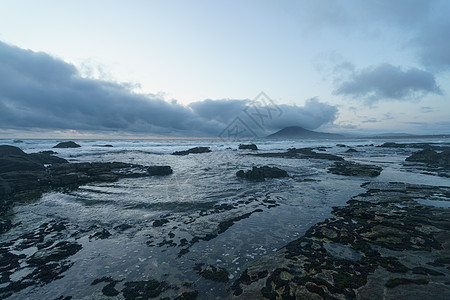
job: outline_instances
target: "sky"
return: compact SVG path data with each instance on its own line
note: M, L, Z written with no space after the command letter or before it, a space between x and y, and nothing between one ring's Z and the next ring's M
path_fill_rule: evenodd
M354 134L373 134L389 132L420 134L450 134L450 122L450 0L316 0L274 1L258 0L198 1L99 0L95 1L0 0L0 137L90 136L134 136L215 137L240 129L250 135L263 136L287 126L300 126L313 130Z

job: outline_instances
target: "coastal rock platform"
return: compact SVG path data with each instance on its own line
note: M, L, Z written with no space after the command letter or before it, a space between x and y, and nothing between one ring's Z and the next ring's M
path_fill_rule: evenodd
M450 189L446 187L437 187L396 183L383 183L375 182L362 185L368 191L350 199L347 206L334 208L333 217L317 224L308 230L304 236L290 243L273 254L264 257L253 263L233 285L233 299L399 299L443 299L450 294L450 232L450 211L441 204L450 204Z

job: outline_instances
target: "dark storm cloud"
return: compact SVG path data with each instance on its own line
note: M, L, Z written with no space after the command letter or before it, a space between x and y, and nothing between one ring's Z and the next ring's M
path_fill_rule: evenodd
M251 104L251 100L206 100L192 103L187 106L180 105L176 101L168 102L153 95L145 95L133 93L126 84L122 84L100 80L83 78L74 66L47 54L25 50L0 42L0 129L16 129L21 130L39 129L56 130L71 129L89 131L119 131L162 135L209 136L218 135L235 117L244 116L244 109ZM281 127L299 124L309 128L317 128L323 124L332 122L336 118L337 108L312 99L303 107L281 105L285 113L281 118L271 120L264 129L280 129Z
M441 94L442 93L436 82L434 75L429 72L415 68L411 68L407 70L388 64L383 64L365 69L358 72L352 72L350 76L349 80L340 83L334 93L340 95L351 96L355 98L360 98L370 103L385 99L406 100L417 100L429 93Z

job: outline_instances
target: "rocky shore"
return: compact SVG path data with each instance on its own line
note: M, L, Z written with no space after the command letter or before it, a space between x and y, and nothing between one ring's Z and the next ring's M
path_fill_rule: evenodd
M0 216L2 216L0 223L0 234L10 228L11 224L8 218L3 218L7 213L14 201L21 201L38 198L44 192L54 189L73 189L85 184L92 182L111 182L116 181L121 178L170 175L172 172L171 166L145 166L118 162L102 163L70 163L66 160L53 155L54 152L48 152L27 154L17 147L5 145L0 145Z
M450 214L449 208L432 205L445 198L447 204L450 199L450 188L396 183L383 183L373 182L362 185L368 191L351 199L346 207L336 207L333 211L334 217L317 224L308 230L304 236L290 243L273 254L264 257L253 263L233 285L233 299L446 299L450 294Z
M196 205L194 210L179 214L192 203L186 202L176 203L176 210L166 207L164 213L153 216L140 227L125 221L106 225L100 222L82 226L64 219L52 218L22 231L20 224L13 224L11 207L15 203L36 199L44 193L52 190L73 192L80 186L95 182L112 182L125 178L169 175L173 173L170 166L147 166L119 162L97 163L70 163L52 151L28 154L16 147L0 145L0 234L10 235L15 230L17 235L0 243L0 298L5 298L28 289L46 285L64 277L76 262L74 258L86 251L86 243L107 242L132 232L140 237L145 231L144 246L157 251L174 253L173 260L182 260L193 274L174 284L167 275L127 279L117 276L102 275L90 278L88 285L101 297L115 299L190 299L205 299L210 286L223 291L220 297L232 299L447 299L450 292L450 187L423 185L396 182L382 182L379 176L387 164L369 160L371 164L352 161L367 150L358 148L358 151L329 151L330 147L292 148L282 152L240 153L241 157L253 156L292 159L316 159L326 180L353 181L349 176L357 176L358 182L369 181L360 186L366 191L351 198L345 206L333 207L332 216L312 226L303 236L295 235L296 240L288 239L283 247L252 261L236 274L220 259L206 261L196 255L199 248L239 226L235 224L284 206L277 197L271 198L270 194L246 195L229 202L207 202ZM440 145L414 144L405 145L392 143L380 146L401 152L406 160L397 164L406 170L445 177L450 169L448 147ZM282 184L298 179L294 169L289 168L289 174L280 167L250 167L236 172L236 185ZM208 147L196 147L174 155L211 152ZM149 264L150 258L145 256L143 264ZM60 295L59 299L72 299Z

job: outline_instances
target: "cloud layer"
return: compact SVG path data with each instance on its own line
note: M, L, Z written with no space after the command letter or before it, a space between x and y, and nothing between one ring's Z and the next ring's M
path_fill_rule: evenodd
M355 98L361 98L371 103L383 99L410 100L416 100L429 93L441 94L442 93L436 82L434 75L429 72L415 68L411 68L407 70L388 64L382 64L377 66L364 69L358 72L352 72L348 81L341 82L334 93L340 95L351 96Z
M256 103L249 100L207 100L194 102L187 106L179 104L175 101L167 102L154 95L134 94L127 85L102 80L83 78L74 66L44 53L38 53L22 49L0 42L0 128L5 129L23 130L36 129L54 130L113 131L131 132L151 135L202 136L216 136L237 117L244 118L249 116L244 112ZM298 125L310 129L315 129L324 124L333 122L337 116L337 108L314 99L307 101L304 107L284 105L277 107L283 114L265 119L264 127L259 127L259 132L278 130L286 126ZM247 124L252 127L256 126L248 119Z

